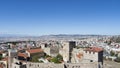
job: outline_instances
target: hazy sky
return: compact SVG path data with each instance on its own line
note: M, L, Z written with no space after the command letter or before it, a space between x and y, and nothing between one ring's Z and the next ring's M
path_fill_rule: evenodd
M116 34L120 34L120 0L7 0L0 0L0 33L15 34L35 35L62 34L106 34L111 35Z

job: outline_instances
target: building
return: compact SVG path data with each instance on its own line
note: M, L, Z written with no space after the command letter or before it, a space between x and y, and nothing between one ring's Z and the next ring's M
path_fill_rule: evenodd
M83 61L83 56L84 58L83 52L84 54L84 49L80 48L81 49L73 48L72 54L71 63L79 63Z
M29 61L30 59L27 53L24 53L18 52L18 59L21 60L25 61Z
M0 61L0 68L7 68L7 61L8 60L4 59Z
M8 68L11 68L12 66L13 58L17 58L18 54L17 52L19 52L15 49L8 49Z
M83 54L84 56L84 58L82 59L86 60L90 60L90 62L101 62L103 65L103 49L98 47L90 47L85 49Z
M26 68L26 62L20 61L15 58L14 57L12 64L12 68Z
M70 41L68 42L64 42L61 49L60 48L60 52L59 52L63 57L64 62L71 62L72 54L73 48L75 48L76 44L74 41Z
M40 56L40 54L43 55L43 50L40 48L36 48L34 49L30 49L26 50L27 55L30 57L33 55L39 54Z

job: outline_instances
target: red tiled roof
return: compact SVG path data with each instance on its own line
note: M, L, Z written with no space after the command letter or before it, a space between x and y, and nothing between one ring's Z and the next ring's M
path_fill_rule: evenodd
M28 57L28 55L24 53L20 53L19 51L18 56L20 56L26 58Z
M30 53L36 53L43 52L43 50L39 48L35 49L32 49L26 50Z
M6 57L1 60L3 61L8 61L8 57Z
M103 49L98 47L90 47L85 50L86 51L97 52L103 51Z

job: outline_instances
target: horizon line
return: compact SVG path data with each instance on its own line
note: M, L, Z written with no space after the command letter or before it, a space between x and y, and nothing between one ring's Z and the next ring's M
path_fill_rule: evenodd
M76 34L78 33L74 34L68 34L64 33L60 34L46 34L36 35L24 34L19 34L7 33L0 33L0 37L1 35L6 36L41 36L54 35L101 35L112 36L116 36L120 35L120 34Z

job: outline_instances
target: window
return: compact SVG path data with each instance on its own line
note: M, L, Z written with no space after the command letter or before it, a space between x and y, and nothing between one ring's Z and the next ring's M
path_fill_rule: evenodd
M90 62L93 62L93 60L90 60Z

